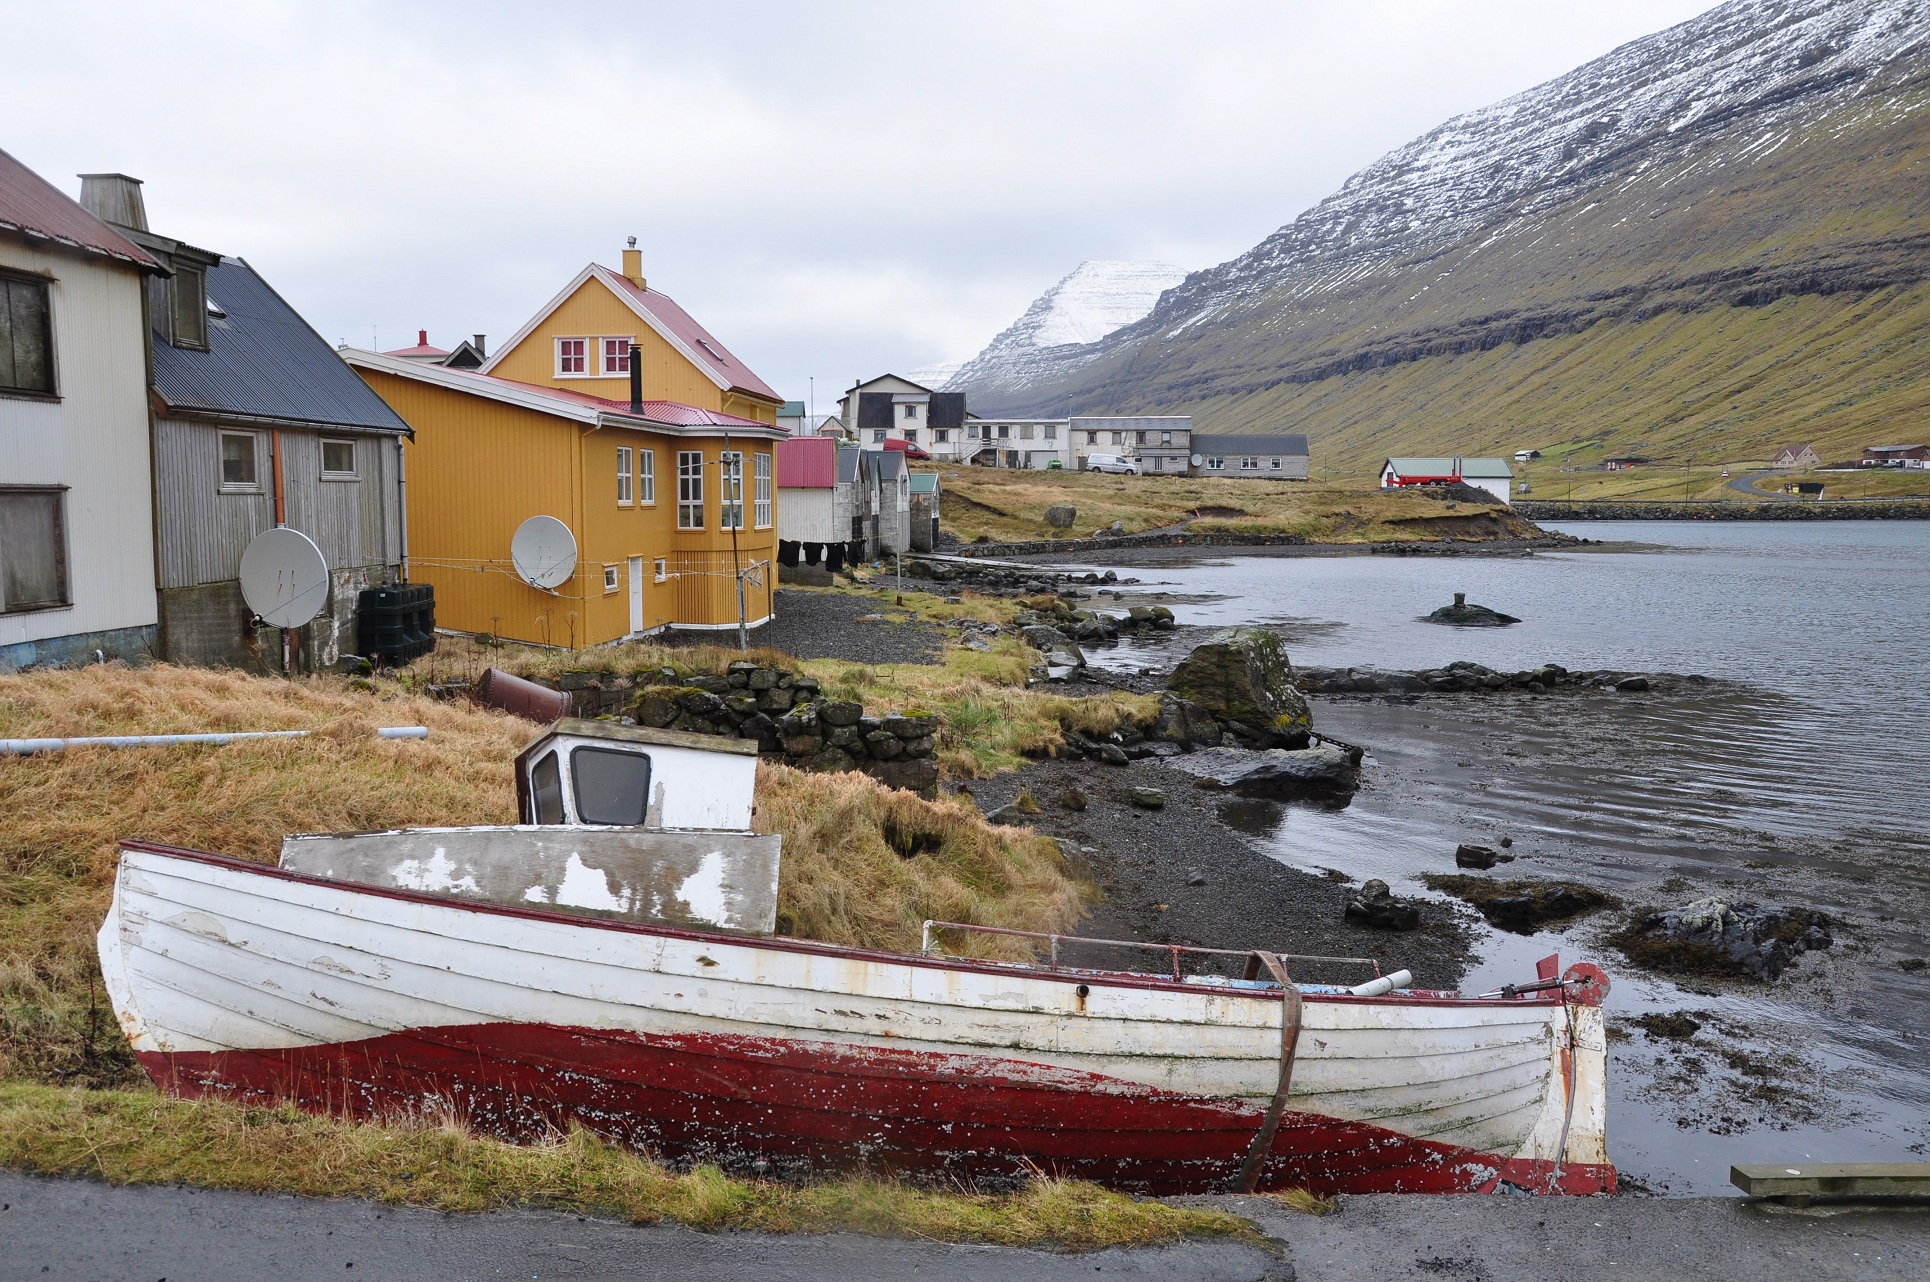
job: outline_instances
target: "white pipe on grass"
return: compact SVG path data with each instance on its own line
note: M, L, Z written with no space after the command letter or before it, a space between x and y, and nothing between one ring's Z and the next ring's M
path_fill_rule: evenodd
M0 755L22 755L88 746L123 747L201 745L223 745L237 741L305 737L315 732L303 730L284 730L260 732L237 732L57 738L26 738L0 739ZM376 734L383 739L425 739L429 737L428 728L421 726L379 727Z

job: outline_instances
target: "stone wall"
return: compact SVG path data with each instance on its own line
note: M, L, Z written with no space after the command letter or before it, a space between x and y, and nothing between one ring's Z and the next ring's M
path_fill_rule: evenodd
M1141 547L1192 546L1299 546L1308 543L1307 537L1291 534L1267 535L1226 532L1162 532L1092 538L1076 538L997 543L962 544L950 550L950 554L965 557L994 557L999 558L1056 553L1085 553Z
M1516 514L1533 521L1588 520L1729 520L1752 521L1786 520L1930 520L1930 502L1905 500L1834 501L1793 499L1782 501L1625 502L1593 501L1576 502L1519 500L1513 505Z
M936 741L939 717L919 712L872 715L858 702L825 698L815 677L739 661L721 675L680 675L670 668L620 674L585 672L564 673L555 686L571 695L573 715L626 717L640 725L757 740L761 754L803 769L817 771L863 771L893 786L933 796L937 786Z

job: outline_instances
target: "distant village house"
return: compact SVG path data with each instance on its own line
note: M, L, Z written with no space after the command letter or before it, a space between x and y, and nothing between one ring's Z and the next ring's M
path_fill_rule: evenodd
M1380 473L1381 484L1385 489L1432 485L1465 484L1487 492L1504 504L1510 504L1513 472L1508 462L1499 458L1441 457L1392 457L1385 459Z
M1776 468L1813 468L1822 466L1822 460L1810 444L1786 446L1775 455L1771 465Z
M1860 466L1920 469L1930 468L1930 445L1893 445L1865 447L1860 460Z
M1228 478L1291 480L1308 480L1310 475L1310 446L1305 434L1193 434L1190 475Z

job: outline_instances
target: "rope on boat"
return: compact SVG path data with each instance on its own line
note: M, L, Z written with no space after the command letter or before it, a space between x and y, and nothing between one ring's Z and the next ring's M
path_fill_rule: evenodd
M1235 1191L1241 1193L1254 1192L1283 1116L1291 1083L1302 1019L1302 1001L1298 988L1289 981L1283 962L1277 954L1255 951L1252 956L1267 967L1281 987L1283 999L1281 1034L1282 1045L1278 1085L1257 1132L1250 1143L1247 1155L1237 1178Z

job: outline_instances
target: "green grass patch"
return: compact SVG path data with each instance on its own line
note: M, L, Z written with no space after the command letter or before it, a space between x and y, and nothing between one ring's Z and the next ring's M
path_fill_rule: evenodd
M1262 1242L1251 1223L1229 1214L1132 1198L1088 1184L1042 1178L1013 1193L990 1194L924 1189L900 1181L857 1177L801 1185L735 1179L710 1166L678 1172L575 1128L538 1144L510 1144L476 1136L454 1124L420 1119L361 1125L279 1108L166 1098L152 1091L67 1089L18 1084L0 1085L0 1165L44 1175L75 1176L128 1185L178 1183L248 1192L365 1199L453 1212L533 1205L647 1223L670 1221L698 1229L801 1233L853 1232L949 1242L1081 1251L1216 1239Z

